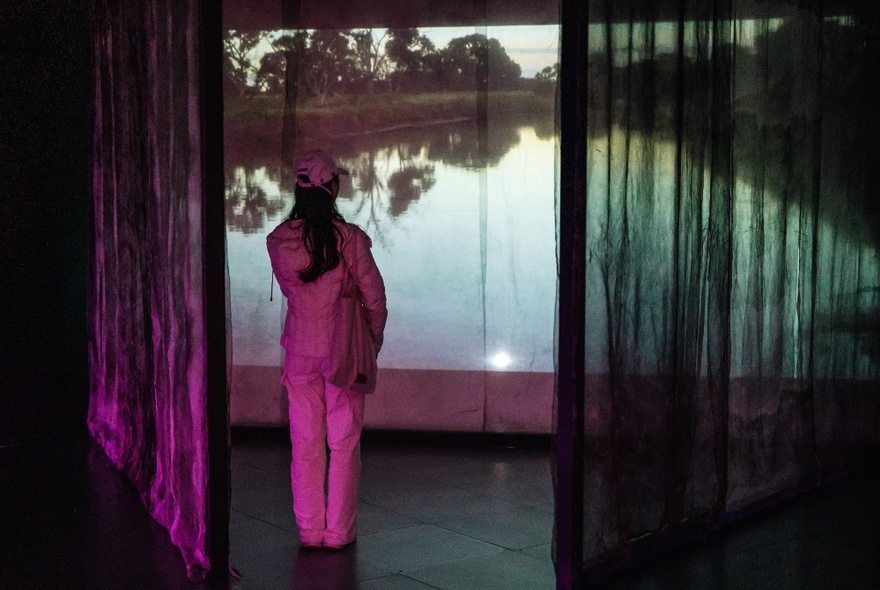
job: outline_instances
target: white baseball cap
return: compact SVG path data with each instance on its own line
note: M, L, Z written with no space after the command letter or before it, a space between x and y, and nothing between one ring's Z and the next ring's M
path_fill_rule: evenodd
M314 187L318 186L330 192L324 185L335 176L340 174L345 175L349 174L347 170L337 166L331 156L322 150L313 150L304 154L297 159L295 165L296 184L303 187Z

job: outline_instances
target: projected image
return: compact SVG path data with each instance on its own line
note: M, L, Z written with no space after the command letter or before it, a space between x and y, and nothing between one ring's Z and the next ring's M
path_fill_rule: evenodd
M320 146L352 173L344 178L337 205L347 221L360 225L373 238L373 253L385 277L390 315L379 366L392 369L553 372L553 339L556 278L554 218L555 180L554 110L558 27L510 27L383 30L227 32L225 40L226 197L234 366L265 367L275 376L283 355L278 343L285 307L276 285L271 302L272 280L264 237L289 214L293 198L289 167L298 154Z
M258 386L242 385L250 396L275 380L283 353L278 345L285 305L276 288L275 301L264 236L288 214L293 201L289 165L298 154L320 146L352 172L344 178L338 206L346 219L363 227L374 240L373 252L387 282L389 321L379 367L389 370L480 374L467 383L448 384L449 374L421 376L444 396L465 389L478 399L492 379L518 375L527 399L552 398L556 271L555 202L558 168L554 118L557 66L557 26L386 30L228 32L226 36L226 191L234 366L269 375ZM705 306L705 267L677 267L689 256L712 251L715 238L729 236L731 285L730 374L737 378L760 374L764 367L780 367L784 376L800 375L810 349L778 344L791 336L779 326L804 326L801 276L812 268L813 244L804 236L817 235L815 270L830 278L817 292L815 344L821 361L854 378L874 374L880 357L873 332L878 310L876 233L859 216L861 204L846 197L860 186L851 157L859 152L859 75L845 65L858 56L858 46L835 41L826 47L821 131L811 116L815 64L799 54L785 60L766 60L767 55L784 55L811 38L808 20L737 21L736 34L727 39L700 41L701 23L622 23L590 29L588 139L586 366L588 374L651 375L672 373L676 309L682 292ZM820 187L807 176L816 154L810 143L820 131L824 173ZM845 39L852 22L834 18L823 25L829 39ZM704 326L696 321L685 328L699 351ZM852 334L834 336L825 326L853 325ZM539 397L529 378L550 375ZM712 234L717 215L731 233ZM715 71L731 82L719 95ZM765 276L767 268L782 269L771 281ZM679 32L688 43L678 55Z

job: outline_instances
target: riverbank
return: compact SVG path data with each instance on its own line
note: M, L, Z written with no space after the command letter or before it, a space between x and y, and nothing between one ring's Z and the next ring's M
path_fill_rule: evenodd
M530 91L488 92L482 96L472 92L454 92L411 94L385 94L329 97L322 103L310 97L297 101L294 117L284 120L284 101L282 96L259 96L247 99L234 97L225 99L224 120L226 163L270 162L287 159L305 146L321 145L338 153L366 149L381 138L395 137L398 142L422 144L426 137L436 136L438 128L456 132L460 149L479 149L471 144L480 143L477 135L480 101L485 109L486 123L493 138L488 151L494 152L515 141L516 129L523 126L533 127L541 138L554 135L555 97L538 95ZM295 138L282 149L284 137Z
M295 108L297 132L299 136L339 136L378 132L438 123L477 119L482 108L489 117L515 118L540 125L554 119L554 97L536 94L530 91L497 91L481 95L474 92L453 92L410 94L387 94L336 96L328 97L323 102L311 97L298 100ZM225 125L228 133L260 134L261 128L274 135L284 122L284 99L280 96L258 96L251 98L225 98Z

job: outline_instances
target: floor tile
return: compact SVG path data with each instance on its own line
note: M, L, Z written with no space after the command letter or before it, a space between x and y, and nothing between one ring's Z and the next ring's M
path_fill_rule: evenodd
M511 507L507 509L487 509L482 506L462 506L458 514L437 520L435 525L484 541L510 549L520 549L552 541L552 521L546 513L527 507Z
M433 566L413 571L408 571L406 575L444 590L550 590L555 588L555 575L553 566L545 561L518 552L504 551L502 553Z
M358 509L358 529L360 536L414 526L421 524L419 520L406 516L394 511L362 501L360 501Z
M357 581L386 576L393 572L362 559L357 550L357 544L340 551L303 549L296 534L241 514L231 519L230 529L232 565L242 574L242 579L235 585L243 590L280 588L339 589L355 588Z
M436 590L436 587L418 581L409 577L395 573L394 575L362 581L357 583L357 590Z
M478 507L482 510L504 511L512 509L516 506L482 490L460 487L451 482L426 487L421 484L408 488L391 484L386 489L371 489L367 483L362 490L362 498L367 502L430 524L456 519L464 507Z
M357 543L357 555L366 561L399 573L438 564L444 564L478 556L487 556L505 551L500 547L449 531L428 525L421 525L408 528L361 536Z
M521 549L521 552L526 554L552 563L552 543L545 543L547 544L538 545Z
M719 530L702 542L686 546L619 574L608 587L614 590L644 590L662 588L681 590L710 588L747 589L880 589L880 516L875 494L880 493L880 473L858 475L844 484L814 491Z

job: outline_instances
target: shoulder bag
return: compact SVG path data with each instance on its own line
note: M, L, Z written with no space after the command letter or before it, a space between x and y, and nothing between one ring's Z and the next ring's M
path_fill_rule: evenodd
M345 272L341 297L335 320L331 349L331 367L327 378L330 383L338 387L362 394L372 393L376 385L377 369L376 354L371 333L357 283L357 250L354 243L357 238L353 234L346 241L351 243L348 247L349 252L341 251L340 256ZM354 261L353 266L348 263L349 259Z

